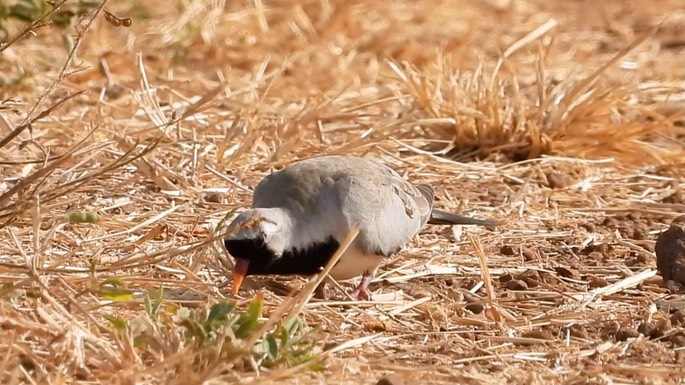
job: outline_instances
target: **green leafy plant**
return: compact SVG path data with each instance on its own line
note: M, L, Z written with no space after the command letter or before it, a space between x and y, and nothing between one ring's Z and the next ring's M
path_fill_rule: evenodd
M249 303L245 309L237 309L234 303L218 302L209 307L208 311L163 304L164 292L162 286L152 295L145 295L143 299L144 313L128 321L113 315L106 316L116 333L129 332L136 347L145 347L152 329L140 326L150 322L157 325L155 329L171 331L181 325L182 335L186 345L200 349L215 346L228 347L234 357L252 357L257 364L266 368L300 365L311 361L318 357L320 351L315 338L315 330L308 327L298 318L293 319L268 332L251 347L243 345L260 331L265 322L262 316L264 303L263 296L259 295ZM110 277L99 288L110 287L107 292L108 299L118 300L126 291L122 280ZM322 368L315 361L308 369L315 370Z
M92 289L100 298L117 302L129 302L134 299L133 292L126 288L126 283L122 278L114 276L109 276L99 283L97 283L98 279L91 278L93 289Z
M100 218L98 214L94 212L78 211L71 211L67 216L67 221L70 223L97 223Z
M32 23L40 19L53 10L60 1L40 0L18 0L7 4L4 2L0 2L0 41L4 41L8 38L9 34L7 27L8 23L13 20L25 23ZM62 29L72 25L75 20L89 13L99 6L100 2L95 0L77 0L79 1L67 2L49 17L48 21L54 25Z
M268 334L265 337L255 348L255 353L258 361L265 367L272 367L280 365L291 366L302 364L310 361L317 357L319 352L316 345L316 341L313 335L314 330L306 327L301 320L294 318L285 324L280 326L276 331ZM316 370L320 369L319 365L314 364L309 369Z
M149 295L144 296L144 304L147 315L153 320L158 320L158 313L164 297L164 289L161 285L158 291L154 299L155 300L151 300Z

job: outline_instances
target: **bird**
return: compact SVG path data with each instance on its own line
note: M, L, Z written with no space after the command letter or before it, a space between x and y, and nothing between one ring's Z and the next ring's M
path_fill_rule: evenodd
M342 242L354 229L358 229L357 237L329 272L329 277L337 281L344 281L361 276L359 283L350 293L353 298L371 300L372 295L368 288L382 263L397 253L417 235L426 224L439 225L477 225L491 227L500 225L500 221L465 217L434 209L435 196L433 188L427 184L414 184L405 179L392 168L371 158L349 155L321 155L294 162L264 177L253 190L251 206L238 214L227 227L224 245L229 255L235 259L231 294L236 295L245 276L256 275L311 276L321 271L333 256ZM325 298L325 280L315 289L315 297Z

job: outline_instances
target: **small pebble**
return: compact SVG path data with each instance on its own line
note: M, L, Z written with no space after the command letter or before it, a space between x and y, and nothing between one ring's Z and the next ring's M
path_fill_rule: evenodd
M608 282L605 278L599 277L592 277L589 279L588 286L591 288L598 288L608 286Z
M580 280L581 279L581 275L578 270L568 267L560 266L556 266L558 267L554 267L554 269L558 275L562 277L576 280Z
M671 315L671 319L670 320L673 326L680 327L681 327L685 326L685 311L682 309L678 309Z
M463 291L464 299L467 303L465 308L475 314L479 314L483 312L484 308L483 301L480 297L467 291Z
M537 259L536 254L534 251L529 248L523 248L522 251L522 255L526 261L531 262L529 261L534 261Z
M204 199L206 202L215 203L223 203L224 199L224 194L223 194L219 192L209 192L205 194Z
M591 233L596 233L597 231L596 225L592 222L583 222L578 225L579 227L584 229Z
M635 338L639 336L640 332L634 329L630 328L620 328L616 334L616 340L619 341L625 341L631 338Z
M504 245L500 248L500 254L507 256L511 256L516 254L516 251L514 247L508 244Z
M571 178L567 175L561 173L557 171L547 172L546 177L548 186L553 189L560 189L569 186L572 182Z
M511 290L519 291L524 290L528 290L528 286L525 281L521 280L512 279L512 280L507 281L504 286L508 289Z
M665 197L662 201L663 203L674 204L681 204L685 203L685 198L683 195L682 191L679 189L669 196Z
M376 384L377 385L409 385L409 383L406 378L407 377L398 373L394 373L385 376L380 379Z

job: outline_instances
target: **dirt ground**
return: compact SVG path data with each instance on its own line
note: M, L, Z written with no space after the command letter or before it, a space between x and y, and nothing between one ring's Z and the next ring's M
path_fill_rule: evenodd
M654 239L685 211L682 158L685 133L685 10L678 0L635 1L439 0L381 2L337 1L163 2L145 0L110 2L64 30L40 25L0 52L0 320L3 383L211 384L234 383L315 384L685 384L685 311L681 294L664 285L655 267ZM434 185L440 209L504 221L498 228L429 226L382 269L372 287L375 301L352 301L336 288L329 300L309 300L299 316L316 330L324 367L316 372L303 365L254 370L189 344L179 324L145 324L156 344L138 345L135 327L113 332L111 325L144 317L143 295L164 286L163 308L204 310L218 300L232 300L222 245L206 241L224 215L249 204L251 190L264 175L294 160L316 155L347 153L377 158L415 182ZM238 295L240 309L262 289L267 318L304 279L254 277ZM114 282L134 294L129 302L102 297L102 284ZM97 223L69 223L73 210L98 213ZM23 27L9 25L14 37ZM344 291L356 282L341 282Z

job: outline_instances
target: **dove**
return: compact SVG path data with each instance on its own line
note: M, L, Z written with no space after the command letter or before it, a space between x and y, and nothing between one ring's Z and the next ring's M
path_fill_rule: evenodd
M228 225L224 245L230 256L235 259L233 275L232 295L237 293L245 276L256 275L311 276L321 271L336 252L342 241L355 229L359 231L355 239L329 272L329 277L337 281L344 281L361 276L360 282L350 294L356 299L372 299L368 288L382 263L397 253L417 235L426 224L439 225L477 225L490 227L500 225L498 221L465 217L434 209L434 189L428 184L412 184L391 168L370 158L342 155L329 155L309 158L295 162L264 177L254 189L251 207L243 211ZM324 280L315 291L316 297L325 298Z

